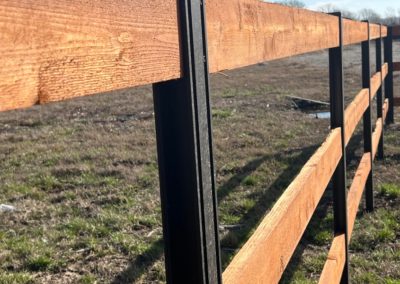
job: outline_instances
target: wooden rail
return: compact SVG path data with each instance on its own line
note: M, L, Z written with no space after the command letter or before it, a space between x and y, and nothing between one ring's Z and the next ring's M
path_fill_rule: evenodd
M0 111L8 110L102 92L174 79L182 76L178 29L176 1L168 0L143 1L139 0L97 0L93 1L73 0L55 0L51 1L37 0L0 0L0 7L0 98ZM246 66L260 62L338 46L339 42L337 17L320 13L252 0L206 0L210 68L212 72ZM344 20L344 44L352 44L367 40L367 24L349 20ZM379 37L379 26L370 24L371 39ZM388 30L383 26L381 35L386 36Z
M370 78L370 70L364 66L363 81L369 81L357 95L344 112L339 100L342 95L342 46L363 42L364 65L369 65L369 46L367 41L385 39L390 45L393 37L400 36L400 28L393 28L345 19L340 22L341 16L331 15L254 0L206 0L207 22L202 16L204 7L199 1L151 0L96 0L92 1L74 0L0 0L0 112L102 92L154 83L156 122L161 186L163 208L171 208L166 205L172 194L186 197L200 208L190 212L185 205L174 211L163 211L163 215L190 216L189 212L197 214L185 228L187 232L195 231L201 236L195 239L181 236L182 243L174 242L172 235L168 239L168 254L175 253L174 258L166 254L168 282L181 282L183 275L203 283L220 283L219 255L216 217L212 210L216 210L213 183L209 94L207 89L208 71L213 72L247 66L257 63L330 48L331 70L335 74L331 80L331 99L334 99L331 124L333 130L322 145L305 165L299 174L282 195L223 273L222 278L225 283L278 283L332 176L337 177L338 168L346 172L345 149L362 117L367 123L372 121L365 114L371 107L371 101L376 95L382 103L382 81L392 87L392 69L400 70L399 64L391 62L391 47L385 47L385 64ZM336 233L319 283L338 283L346 265L346 254L363 189L367 181L383 130L383 125L390 108L387 99L383 105L383 116L379 114L374 133L363 137L372 139L372 150L365 151L349 191L347 202L341 202L343 211L348 210L348 232ZM185 193L177 194L174 168L171 164L180 166L182 172L189 165L188 178L178 186ZM183 242L199 257L189 265L179 255ZM174 136L189 141L191 147L174 147ZM181 274L172 272L172 266L181 268L187 265L189 269ZM171 112L167 104L180 105ZM174 134L166 135L173 128ZM346 190L344 181L340 187ZM205 26L208 32L205 39Z
M276 203L271 211L264 219L250 238L234 258L223 274L223 283L277 283L280 278L321 198L341 157L340 129L334 129L323 144L305 165L300 173L285 191Z
M345 142L347 146L347 144L351 138L357 126L365 111L369 105L369 94L368 96L369 89L362 89L359 93L346 109L345 114ZM373 99L381 85L381 79L380 72L373 74L371 81L371 99ZM388 64L386 63L382 65L382 80L386 80L385 79L388 73Z
M345 252L345 234L340 234L342 235L335 236L333 240L331 248L328 255L328 259L325 264L319 282L321 284L340 283L342 273L345 263L346 259Z
M348 193L348 241L349 243L352 234L357 213L367 179L371 171L371 153L367 152L363 156L357 169L352 183ZM321 275L319 283L323 284L336 283L340 283L340 282L345 260L344 239L344 235L340 235L335 237L333 241L325 264ZM375 157L381 135L382 135L383 123L385 121L389 105L389 101L386 98L383 108L383 117L377 119L375 130L373 134L373 150L372 157Z

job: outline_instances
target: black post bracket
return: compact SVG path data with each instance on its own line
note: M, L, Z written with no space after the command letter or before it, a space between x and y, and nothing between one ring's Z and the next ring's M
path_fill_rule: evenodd
M190 283L207 284L222 283L221 277L220 250L218 232L218 220L213 155L208 62L205 17L205 9L202 0L183 0L178 2L180 33L181 55L183 74L182 79L153 84L153 91L156 127L161 199L167 283Z
M374 210L373 191L373 167L372 144L372 131L371 92L371 75L370 52L370 32L369 23L367 20L368 26L368 40L361 43L362 47L362 87L370 89L368 93L369 99L369 105L365 112L363 116L363 123L364 145L364 153L370 153L371 159L371 170L369 175L367 179L365 191L366 201L366 210L370 212Z
M348 246L347 211L347 184L346 161L345 129L344 124L345 124L344 107L344 89L343 66L343 21L341 13L333 13L332 15L338 16L339 26L339 46L334 48L329 49L330 102L331 122L331 128L334 129L340 127L341 129L342 156L332 178L333 190L334 229L335 235L345 234L345 240L346 260L344 269L342 274L341 283L349 283Z
M377 117L382 119L383 115L383 108L382 110L384 98L383 97L383 85L382 62L382 24L380 24L380 36L376 41L376 71L381 73L380 79L380 83L381 81L380 87L377 92ZM384 120L383 122L382 129L382 133L380 139L378 147L377 156L378 159L382 160L384 157L383 139L384 135L384 128L383 130Z
M394 123L394 105L393 90L394 92L393 83L393 73L394 69L393 62L393 27L388 27L387 30L387 37L385 38L384 45L384 58L386 63L387 61L388 65L388 73L387 77L385 81L385 97L388 98L389 102L389 107L386 122L388 124Z

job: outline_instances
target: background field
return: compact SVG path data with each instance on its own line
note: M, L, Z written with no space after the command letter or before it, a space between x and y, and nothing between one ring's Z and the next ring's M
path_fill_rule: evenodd
M147 86L0 114L0 203L10 204L18 208L16 212L0 213L0 283L164 283L163 250L151 87ZM293 108L293 103L285 97L289 95L328 101L328 57L326 51L211 75L215 154L219 207L220 230L224 267L245 241L329 132L329 121L314 118ZM385 160L375 163L375 190L377 211L369 215L360 210L351 246L351 274L355 283L400 283L400 117L398 108L395 119L397 123L385 129ZM332 238L332 213L330 191L328 189L284 276L282 283L315 283L322 269ZM345 55L346 101L351 101L361 87L360 46L347 47ZM348 151L348 162L354 169L361 154L361 133L354 136ZM395 95L399 96L400 77L395 75ZM400 52L400 45L396 44L394 50Z

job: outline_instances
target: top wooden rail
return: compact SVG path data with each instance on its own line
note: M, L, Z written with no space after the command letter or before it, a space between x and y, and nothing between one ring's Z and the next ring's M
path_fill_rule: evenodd
M179 78L182 77L176 0L96 0L92 1L74 0L0 0L0 111L8 110L102 92ZM210 72L241 67L266 61L334 47L339 45L338 17L321 13L251 0L206 0ZM344 43L348 45L368 40L368 24L350 20L344 20ZM370 39L387 36L387 27L370 24Z

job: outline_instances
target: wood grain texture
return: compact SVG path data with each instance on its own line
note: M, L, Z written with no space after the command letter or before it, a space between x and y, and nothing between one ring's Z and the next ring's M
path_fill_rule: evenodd
M176 0L154 0L150 1L132 0L95 0L91 1L75 0L54 0L50 1L40 0L0 0L0 111L30 106L36 103L43 103L62 100L69 98L176 78L181 75Z
M400 71L400 62L394 62L393 65L393 71Z
M393 98L393 105L396 106L400 106L400 97L397 97Z
M319 280L319 284L339 284L340 282L341 276L344 268L346 255L345 254L345 234L340 234L342 235L335 236L332 243L331 247L329 251L327 260L325 264Z
M153 0L149 1L131 0L96 0L92 1L76 0L0 0L0 52L0 111L30 106L37 103L44 103L178 78L182 76L178 29L176 0ZM329 48L339 45L338 17L321 13L253 0L206 0L210 71L214 72L246 66L261 62ZM352 44L367 39L367 24L344 19L344 44ZM375 35L377 26L371 26Z
M372 153L368 152L363 154L361 160L354 177L350 188L348 192L347 202L348 206L348 240L350 243L350 240L354 226L355 221L358 209L363 193L368 176L371 170L371 154Z
M382 24L381 29L381 34L382 38L388 37L387 36L387 30L388 32L387 26L383 26Z
M371 83L370 81L371 87L371 99L373 99L376 95L378 91L381 86L382 80L381 76L381 72L376 72L371 78Z
M282 195L272 209L262 221L254 233L234 258L223 274L223 282L228 284L237 283L278 283L278 282L318 204L342 155L341 151L341 131L338 127L332 131L324 143L304 166L299 174Z
M355 130L365 111L369 105L369 89L362 89L352 102L348 106L345 111L345 142L347 146Z
M371 24L369 25L370 29L370 38L372 39L376 39L380 38L381 34L381 30L380 25L376 24Z
M343 19L343 41L345 45L355 44L364 41L368 40L368 23L364 22L360 22L348 19Z
M333 47L339 45L338 22L337 17L321 13L253 0L207 0L207 23L210 61L210 71L216 71L240 67L280 58Z

